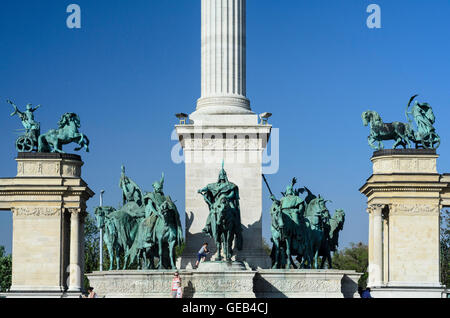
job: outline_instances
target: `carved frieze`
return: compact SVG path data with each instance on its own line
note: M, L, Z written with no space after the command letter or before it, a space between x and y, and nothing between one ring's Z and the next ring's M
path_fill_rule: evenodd
M14 216L26 216L41 217L60 216L61 214L61 208L55 207L17 207L11 209Z
M401 215L424 215L439 214L440 210L440 208L438 204L435 205L431 204L423 204L418 203L414 204L391 204L389 210L390 210L390 214Z

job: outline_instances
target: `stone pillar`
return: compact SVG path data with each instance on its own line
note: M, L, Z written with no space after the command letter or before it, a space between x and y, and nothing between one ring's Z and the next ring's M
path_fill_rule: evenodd
M197 111L190 117L203 114L252 114L249 101L246 97L246 0L202 0L201 43L201 97L197 103Z
M190 114L187 124L177 125L176 130L185 155L186 219L186 245L180 265L183 269L195 261L196 254L204 241L212 242L202 233L209 211L207 205L197 191L210 183L216 182L223 161L230 181L236 184L239 188L242 226L243 226L244 250L237 255L237 259L248 262L254 269L259 266L264 268L270 266L270 260L262 247L262 156L271 132L271 125L259 123L257 115L251 111L250 103L246 96L246 0L202 0L202 41L201 45L202 65L201 96L197 103L196 111Z
M79 219L84 216L78 214L86 209L86 201L94 195L87 185L81 178L81 167L83 163L79 155L49 153L19 153L17 160L17 176L13 178L0 178L0 210L12 210L13 216L12 284L8 297L60 297L67 296L67 292L70 286L70 296L76 297L80 294L83 271L82 267L76 269L74 265L79 265L84 243L82 237L83 226ZM69 275L72 271L76 275Z
M69 292L80 292L82 284L81 279L81 264L80 241L80 217L81 209L69 209L71 215L70 224L70 261Z
M383 285L386 285L389 281L389 213L386 208L383 214Z
M374 152L372 159L373 165L373 173L360 190L367 198L370 212L369 245L369 284L375 297L441 297L444 287L440 282L439 217L441 208L450 205L450 178L446 175L440 175L437 171L437 155L435 150L425 149L392 149Z
M383 284L383 248L382 213L383 205L371 205L372 223L372 260L369 264L369 287L382 286Z

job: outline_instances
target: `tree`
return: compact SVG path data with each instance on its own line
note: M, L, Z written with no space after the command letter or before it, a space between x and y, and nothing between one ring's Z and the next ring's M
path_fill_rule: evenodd
M267 254L268 255L270 256L272 251L272 247L269 244L265 238L263 238L262 241L262 245L263 249Z
M368 246L360 242L356 244L354 243L350 243L350 247L334 253L332 260L333 266L334 269L349 270L354 270L358 272L363 274L358 282L359 287L366 288L367 284L368 272Z
M99 231L96 226L94 218L88 214L85 219L84 233L85 247L85 273L90 273L99 270ZM89 286L89 281L85 275L84 280L84 284L86 290Z
M440 267L441 265L441 282L448 287L450 283L450 214L449 210L445 210L441 215L440 222L441 226L440 231L440 250L441 256L440 258L441 262Z
M5 252L5 248L4 246L0 246L0 292L7 292L9 289L11 285L12 271L12 256L10 255L6 255Z

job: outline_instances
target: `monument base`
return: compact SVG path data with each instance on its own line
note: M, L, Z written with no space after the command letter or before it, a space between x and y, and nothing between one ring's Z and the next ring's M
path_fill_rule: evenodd
M354 271L330 270L235 270L243 267L237 262L228 263L224 262L205 262L200 265L198 270L179 270L182 281L184 298L354 298L358 298L357 287L357 282L361 274ZM174 270L161 271L155 270L153 271L106 271L87 274L91 285L100 297L113 298L171 298L171 286Z
M371 288L371 296L374 298L446 298L447 294L446 289L442 287L438 288L430 288L417 286L415 287L377 287Z
M54 291L56 292L46 291L31 291L27 292L23 291L18 291L16 292L0 293L0 298L39 298L39 299L46 298L78 298L82 297L82 293L80 292L60 292Z

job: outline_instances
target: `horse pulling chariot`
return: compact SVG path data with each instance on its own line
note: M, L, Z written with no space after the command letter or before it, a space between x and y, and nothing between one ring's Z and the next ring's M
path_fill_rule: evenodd
M370 134L368 138L369 145L375 150L380 150L384 149L383 140L394 140L393 150L401 145L406 149L407 147L411 148L411 142L415 144L416 149L420 148L429 149L437 149L440 144L440 138L434 129L435 117L432 108L428 103L420 103L416 101L411 108L411 104L418 95L414 95L410 100L407 106L406 112L406 116L408 123L396 122L388 123L384 123L377 112L369 110L362 113L362 118L364 126L370 126ZM414 130L414 128L413 120L418 130Z
M54 152L59 153L64 153L61 146L74 142L80 146L74 149L77 151L84 148L89 153L89 140L86 135L82 134L78 130L80 127L80 119L78 115L74 113L64 113L58 123L58 129L53 129L44 134L41 135L40 130L40 123L34 120L34 112L41 106L39 105L33 108L31 104L26 105L26 110L22 112L18 108L12 101L8 100L6 101L13 106L14 112L10 114L13 116L18 115L21 121L25 131L25 133L17 138L16 143L16 150L19 152L32 152L34 151L44 153Z

